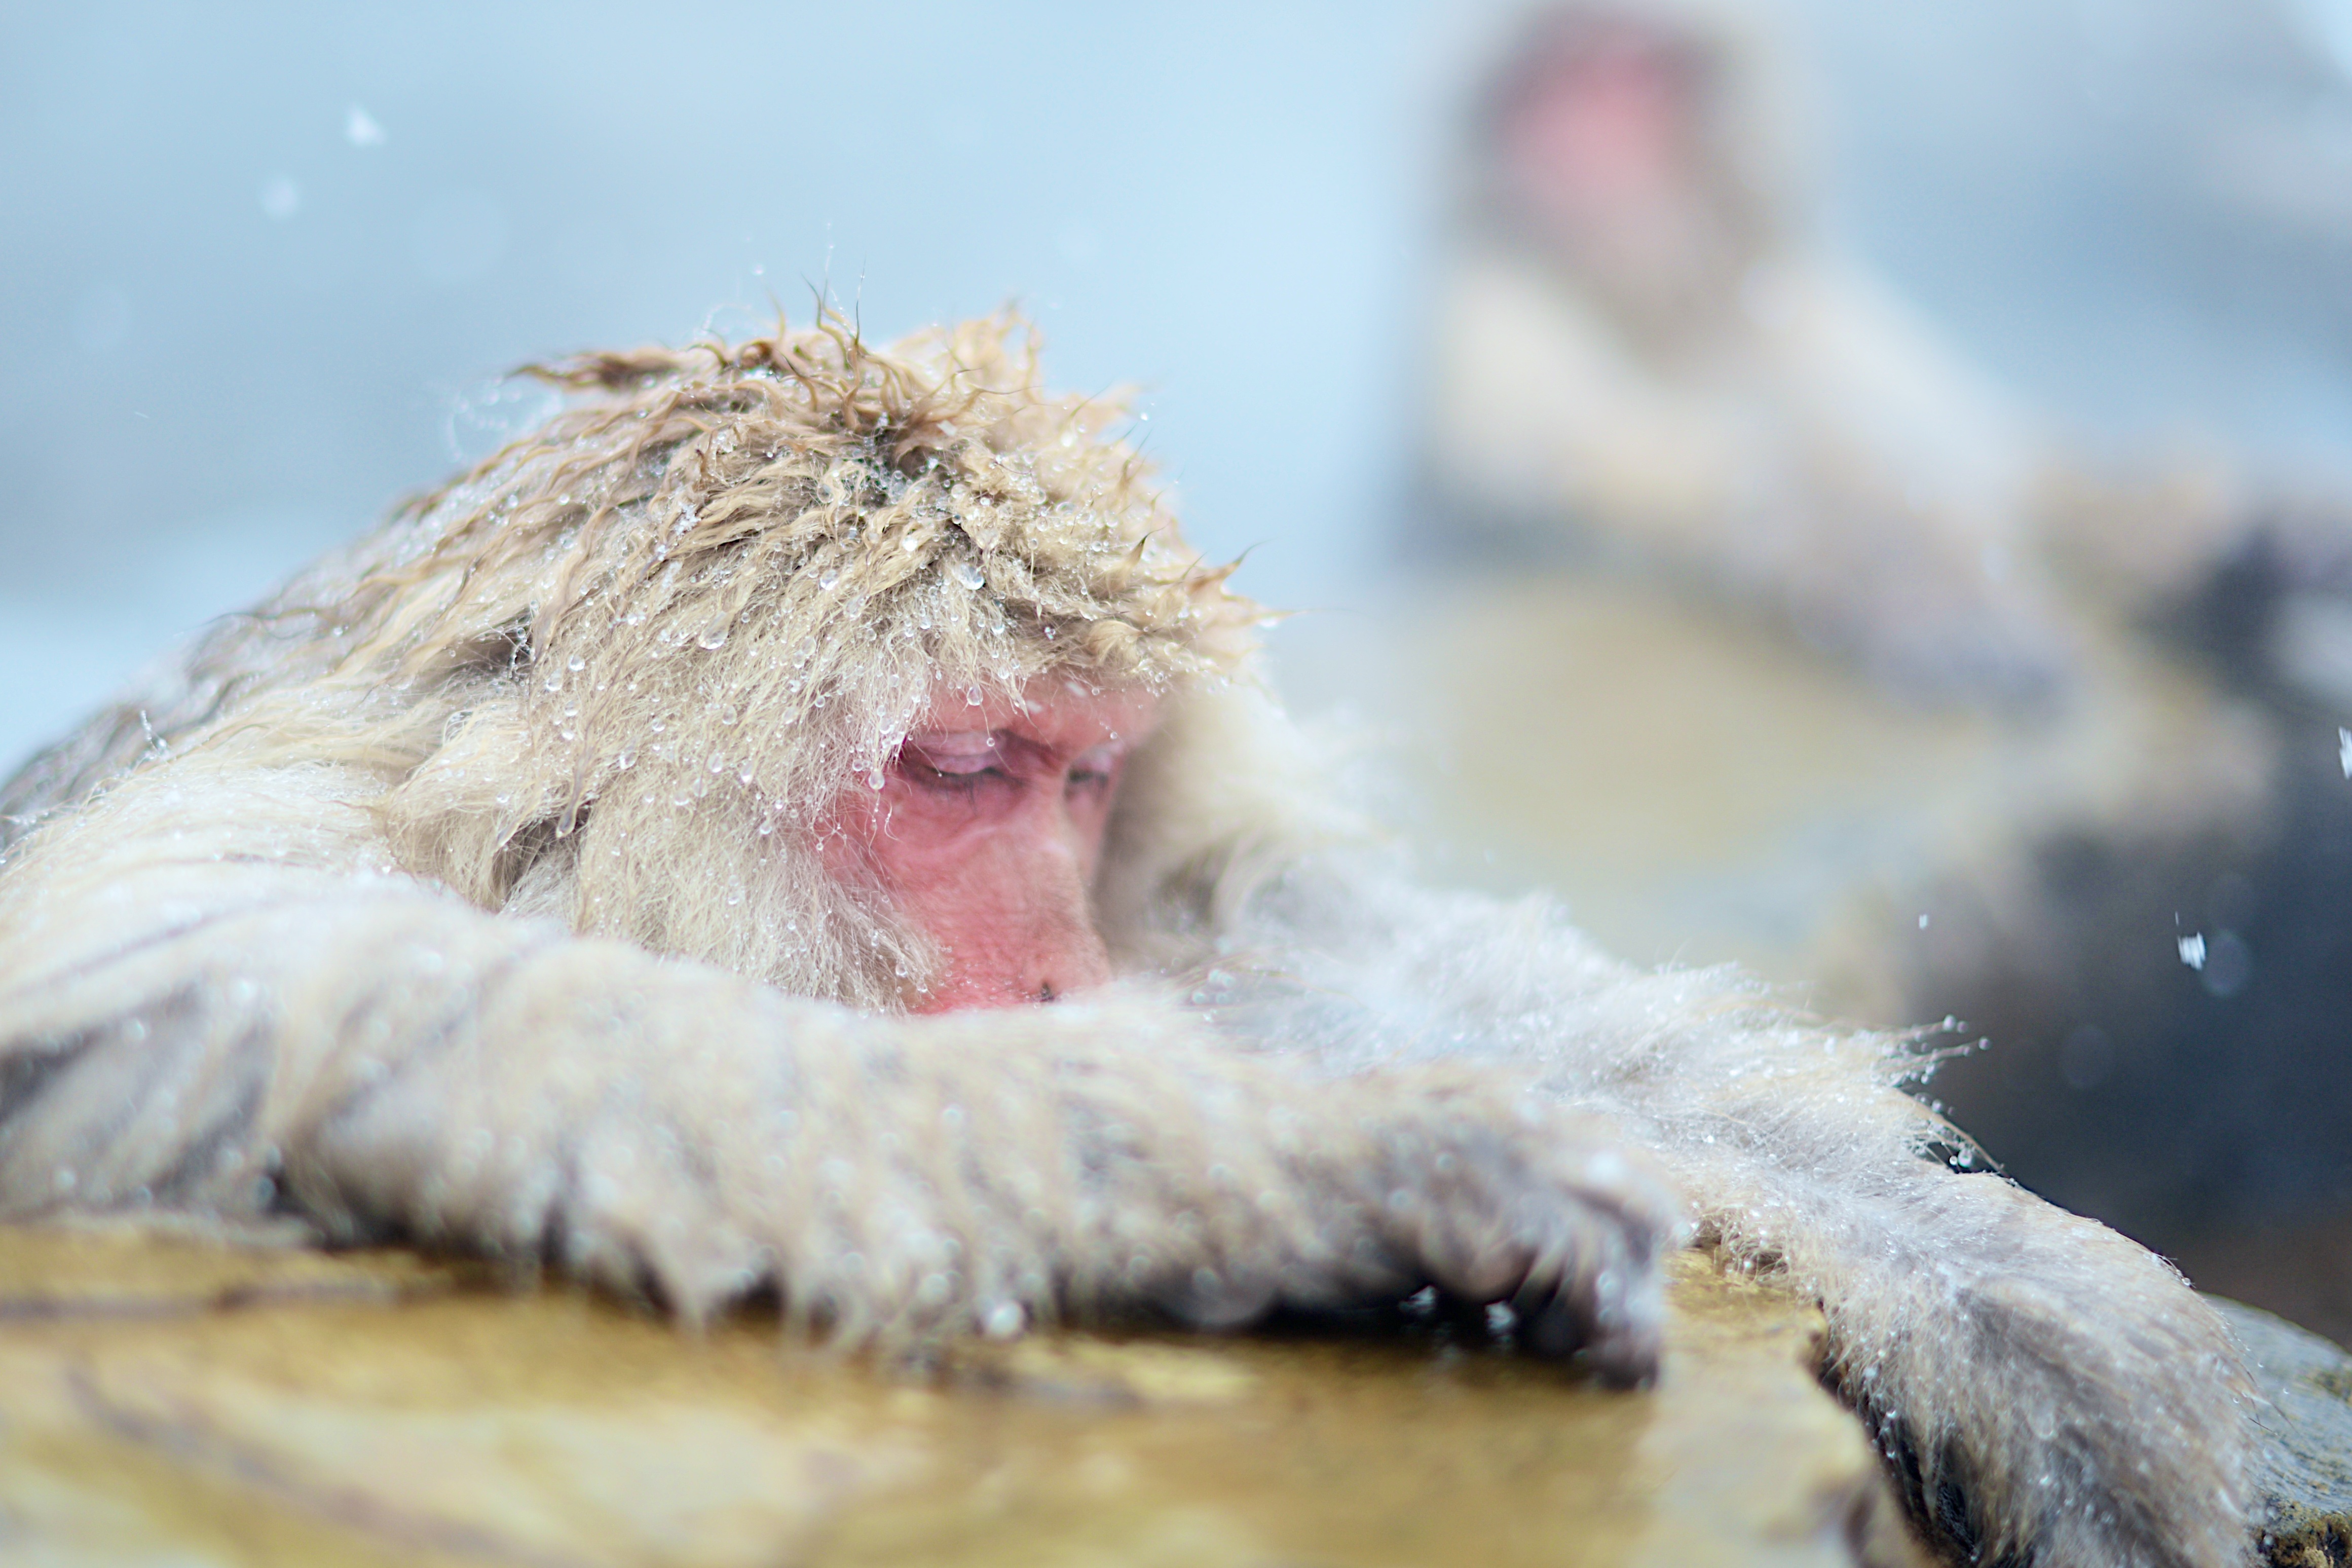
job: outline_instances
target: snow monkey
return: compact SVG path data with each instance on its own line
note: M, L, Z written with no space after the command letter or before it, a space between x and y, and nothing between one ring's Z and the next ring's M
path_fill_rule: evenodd
M197 642L169 678L125 700L16 777L0 889L0 1214L156 1211L304 1222L327 1242L396 1240L559 1268L701 1316L749 1297L850 1342L907 1346L1126 1310L1215 1327L1419 1291L1513 1309L1516 1344L1637 1384L1656 1364L1663 1252L1693 1242L1820 1300L1829 1321L1821 1374L1872 1424L1924 1528L1981 1562L2225 1565L2247 1555L2253 1500L2245 1372L2219 1319L2155 1256L1953 1155L1966 1140L1897 1086L1923 1070L1908 1041L1795 1017L1733 973L1636 971L1605 957L1541 900L1506 903L1420 888L1324 784L1318 755L1257 675L1254 607L1191 552L1105 400L1048 395L1025 337L996 320L872 349L835 322L727 345L590 355L541 370L568 395L552 421Z
M1442 525L1412 542L1420 549L1475 558L1577 557L1654 573L1761 610L1912 698L2037 699L2066 678L2074 658L2064 615L2053 608L2030 530L2041 457L2024 422L1885 286L1828 242L1798 175L1785 75L1748 26L1706 0L1572 0L1528 17L1466 121L1432 340L1423 479Z

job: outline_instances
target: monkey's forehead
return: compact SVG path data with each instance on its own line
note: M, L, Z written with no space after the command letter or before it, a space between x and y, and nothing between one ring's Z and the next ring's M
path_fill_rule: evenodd
M537 655L563 641L591 660L649 637L648 657L790 637L815 647L903 638L955 678L999 690L1056 664L1160 685L1244 662L1265 612L1227 588L1232 565L1211 566L1192 550L1147 467L1122 437L1126 405L1117 396L1057 395L1044 389L1032 342L1015 349L1013 318L990 318L876 351L834 327L730 344L587 356L548 372L575 400L421 510L399 572L440 579L445 597L427 640L478 638L501 630Z

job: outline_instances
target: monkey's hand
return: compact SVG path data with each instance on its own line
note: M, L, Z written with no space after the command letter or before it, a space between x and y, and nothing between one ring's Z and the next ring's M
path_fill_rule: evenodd
M1169 1274L1160 1299L1186 1320L1207 1326L1248 1320L1276 1304L1311 1310L1393 1300L1427 1284L1459 1303L1511 1305L1520 1348L1551 1357L1579 1354L1598 1376L1619 1385L1645 1382L1656 1371L1662 1300L1658 1257L1681 1236L1677 1201L1647 1159L1629 1153L1598 1122L1549 1110L1462 1073L1421 1068L1317 1082L1282 1074L1245 1109L1222 1090L1240 1117L1203 1131L1231 1150L1238 1134L1261 1151L1257 1173L1217 1197L1220 1265ZM1165 1150L1134 1152L1162 1182L1192 1163ZM1161 1103L1181 1103L1185 1096L1161 1089ZM1236 1064L1224 1061L1207 1076L1221 1077Z

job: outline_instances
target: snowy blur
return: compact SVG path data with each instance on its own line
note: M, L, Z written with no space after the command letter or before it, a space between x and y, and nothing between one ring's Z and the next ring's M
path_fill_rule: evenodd
M2340 1338L2352 1331L2352 0L1636 0L1609 7L1381 1L1273 7L1209 3L1160 13L1067 5L14 7L0 91L0 444L15 489L0 524L0 772L176 640L532 420L543 405L499 373L566 349L751 331L827 296L877 337L1016 301L1041 323L1063 384L1135 383L1194 541L1266 601L1309 609L1276 645L1297 696L1408 740L1418 821L1446 871L1497 886L1545 886L1637 962L1744 960L1826 1008L1995 1039L1935 1086L2021 1178Z
M0 756L21 756L164 643L496 439L498 373L526 358L580 346L746 328L826 286L879 334L1017 299L1044 323L1061 377L1140 380L1198 542L1212 552L1259 546L1246 576L1270 601L1331 605L1337 565L1368 570L1396 507L1444 145L1467 83L1507 34L1507 9L1395 4L1219 6L1154 18L1070 5L578 7L17 6L0 70L6 207L0 383L14 501L0 517L12 565L0 585ZM2352 11L2336 0L2098 0L1877 6L1856 0L1779 0L1766 15L1805 75L1839 229L2027 401L2107 440L2239 443L2307 466L2341 459L2352 422L2342 363L2352 297L2338 282L2352 228L2352 105L2336 49L2352 50Z

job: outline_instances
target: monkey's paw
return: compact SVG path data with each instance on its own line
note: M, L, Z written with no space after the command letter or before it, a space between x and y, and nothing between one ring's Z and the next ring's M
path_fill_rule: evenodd
M1475 1106L1441 1095L1411 1114L1357 1124L1370 1141L1345 1149L1356 1168L1309 1173L1310 1195L1346 1194L1266 1286L1263 1301L1312 1310L1398 1300L1429 1285L1458 1303L1510 1306L1520 1349L1552 1359L1577 1355L1602 1380L1620 1386L1646 1383L1656 1373L1663 1306L1660 1257L1678 1241L1683 1227L1677 1199L1647 1161L1620 1147L1606 1131L1573 1119L1532 1116L1478 1097ZM1198 1321L1247 1316L1247 1300L1226 1291L1216 1300L1179 1300L1178 1310ZM1320 1163L1339 1153L1327 1145Z

